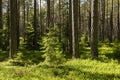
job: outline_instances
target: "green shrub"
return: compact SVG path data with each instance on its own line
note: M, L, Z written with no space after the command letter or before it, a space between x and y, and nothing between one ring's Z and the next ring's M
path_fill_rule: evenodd
M26 37L25 41L26 43L26 48L31 50L32 49L33 50L34 49L33 40L34 42L34 37L35 33L34 35L34 29L32 25L32 24L29 23L28 25L25 33ZM37 36L36 34L37 38L37 49L39 49L39 45L40 35L37 31Z
M79 42L80 46L84 47L89 46L90 46L89 41L87 39L87 35L86 34L82 34L82 37L80 39L80 44Z
M65 57L64 59L65 55L63 53L63 48L62 50L61 43L59 41L57 36L54 35L56 34L52 32L48 32L50 33L47 33L46 37L43 38L44 54L43 57L45 58L45 62L47 62L49 64L54 64L52 65L57 64L55 65L63 63L65 61Z
M17 57L11 60L10 59L10 63L12 63L14 65L24 66L27 65L31 65L41 63L39 62L43 60L43 59L41 55L43 54L39 51L25 51L17 53Z

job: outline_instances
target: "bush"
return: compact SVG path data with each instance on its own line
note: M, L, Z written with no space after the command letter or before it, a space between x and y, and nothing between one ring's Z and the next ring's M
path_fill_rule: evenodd
M34 35L34 29L32 25L32 24L29 23L25 33L26 35L26 48L31 50L32 49L33 51L34 47L33 42L34 41L34 37L35 33ZM37 31L37 48L35 49L39 49L39 43L38 43L40 39L40 35Z
M39 51L22 51L24 52L19 52L17 55L17 57L11 60L10 59L10 63L12 63L12 65L19 65L20 66L31 65L41 63L39 62L43 60L43 59L41 55L43 54Z
M82 37L80 39L80 43L79 44L83 47L90 46L89 41L87 39L87 35L86 34L82 34Z
M65 55L63 54L63 50L61 46L61 44L58 39L59 38L54 35L56 34L52 32L48 32L50 33L47 33L46 37L43 38L43 44L44 48L43 46L44 50L44 54L43 57L45 58L45 62L49 63L47 64L52 64L54 65L57 64L55 65L63 63L65 60Z

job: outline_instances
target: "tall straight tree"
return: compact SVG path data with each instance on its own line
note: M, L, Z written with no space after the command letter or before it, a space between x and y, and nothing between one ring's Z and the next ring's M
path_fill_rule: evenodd
M2 37L1 39L2 31L1 33L2 29L1 31L2 27L2 0L0 0L0 48L2 48Z
M102 22L101 26L102 24L102 28L101 35L102 35L101 38L102 36L101 40L104 41L104 34L105 22L105 0L101 0L102 6L101 5L102 9Z
M60 43L61 41L62 30L61 19L61 12L62 12L61 8L62 4L61 6L61 0L59 0L59 29L60 27L59 39Z
M113 34L112 36L113 30L113 0L111 1L111 5L110 16L110 26L109 30L110 28L109 33L109 41L112 42L112 38Z
M119 0L118 1L118 15L117 24L118 28L117 35L119 42L120 40L120 19L119 21L120 17L120 12L119 14L120 10L120 7L119 9L120 5Z
M16 56L17 52L17 12L18 14L17 9L17 0L10 0L10 21L11 19L10 26L10 47L9 58L14 58Z
M89 16L88 20L89 18L88 22L88 26L89 34L89 39L91 36L91 0L89 0Z
M72 11L71 9L72 13L72 17L71 15L72 19L72 57L73 59L78 57L79 50L78 52L79 49L78 46L79 48L78 43L78 0L71 0L71 7Z
M20 39L19 38L20 34L19 31L20 19L20 0L16 0L18 1L17 4L17 17L18 15L17 20L17 49L19 47Z
M55 1L53 0L51 0L51 14L50 12L51 16L51 20L50 18L51 22L51 26L54 27L54 7Z
M50 0L47 0L47 25L49 29L50 26Z
M37 49L37 12L36 14L37 8L37 4L36 0L34 0L34 37L33 41L34 49Z
M2 0L0 0L0 29L2 29Z
M39 5L40 11L40 13L39 11L40 15L40 30L41 36L43 36L43 32L42 19L42 12L41 8L42 10L41 6L42 8L41 3L42 5L41 1L42 0L40 0L40 4L39 2L40 6Z
M71 12L72 9L71 4L71 0L69 0L69 53L72 53L72 10Z
M98 57L98 0L90 0L92 1L91 4L91 56L94 57Z
M23 29L22 31L23 33L22 32L24 40L25 42L25 35L26 23L26 9L25 11L26 7L26 0L22 0L23 10Z

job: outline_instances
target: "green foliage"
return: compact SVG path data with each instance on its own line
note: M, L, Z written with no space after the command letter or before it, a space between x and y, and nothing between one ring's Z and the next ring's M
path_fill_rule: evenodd
M3 29L0 30L0 48L3 50L8 50L9 41L8 28L4 26Z
M57 36L55 36L56 34L52 32L48 32L50 33L47 33L46 37L43 38L43 39L44 53L46 53L42 56L45 57L45 62L47 62L49 64L53 64L57 65L63 63L64 63L65 59L64 56L66 55L63 54L63 50L61 46L61 43L59 41Z
M107 54L108 57L114 59L118 59L116 60L120 61L120 42L114 42L113 45L113 53L111 54Z
M17 53L17 57L11 60L10 59L10 63L12 63L12 65L16 65L17 67L17 65L22 66L31 65L41 63L39 62L43 60L43 59L41 55L43 54L39 51L26 51L28 50L21 52Z
M0 49L0 61L6 61L4 60L8 59L8 51L1 51Z
M79 44L80 44L80 46L84 47L88 46L89 42L87 40L87 35L86 34L82 34Z
M31 23L29 23L27 29L26 30L26 34L25 32L26 36L26 42L25 40L26 44L26 48L32 50L30 49L34 49L33 40L34 42L34 37L35 33L34 35L34 29ZM37 31L37 43L39 42L40 36L40 35ZM37 45L37 48L39 48L39 44L38 44Z

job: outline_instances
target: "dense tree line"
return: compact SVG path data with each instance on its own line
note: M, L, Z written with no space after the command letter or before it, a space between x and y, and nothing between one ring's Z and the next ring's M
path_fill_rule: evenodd
M71 58L79 58L80 56L81 44L80 44L82 36L85 36L85 40L84 44L89 44L87 45L91 47L91 56L94 57L98 57L98 44L99 42L103 42L107 40L111 43L116 40L120 41L120 27L119 12L120 14L119 5L119 0L114 0L116 1L110 0L0 0L0 46L1 50L9 50L9 57L12 58L16 57L18 51L20 46L23 45L26 49L35 50L41 50L42 46L45 45L47 50L47 47L51 47L55 48L53 51L57 50L56 48L59 48L64 53L71 56ZM43 43L42 42L43 40L47 43L44 39L44 37L47 37L48 43L48 44L52 44L47 46ZM53 47L54 43L49 43L55 40L55 44L60 46ZM49 48L48 53L53 52L51 48ZM24 40L22 45L21 42L21 38ZM3 46L8 46L3 48ZM5 38L7 35L7 39ZM49 41L50 38L51 41Z

